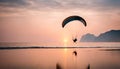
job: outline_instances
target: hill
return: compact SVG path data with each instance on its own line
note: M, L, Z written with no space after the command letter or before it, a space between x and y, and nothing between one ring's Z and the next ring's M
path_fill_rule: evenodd
M82 37L80 41L83 42L120 42L120 30L111 30L104 33L102 33L98 36L96 36L93 34L88 33L88 34L82 36Z

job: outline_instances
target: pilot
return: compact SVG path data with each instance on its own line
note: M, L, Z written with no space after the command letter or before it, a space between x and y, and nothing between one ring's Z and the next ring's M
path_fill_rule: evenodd
M77 38L74 38L73 41L75 44L77 40Z

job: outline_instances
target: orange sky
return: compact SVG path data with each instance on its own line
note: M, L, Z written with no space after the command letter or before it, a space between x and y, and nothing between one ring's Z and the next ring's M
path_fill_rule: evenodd
M90 2L86 0L83 0L83 2L77 3L79 0L76 2L65 0L67 1L57 0L46 1L42 0L38 1L39 0L24 0L26 1L21 0L19 3L13 0L12 4L9 0L4 0L6 1L0 1L0 42L41 42L50 44L53 43L63 43L65 39L71 42L71 40L73 36L73 34L77 32L77 35L80 40L81 36L88 33L95 34L96 36L100 34L113 29L115 30L119 30L120 28L120 10L119 6L120 1L116 2L112 2L111 0L102 0L100 1L96 0L96 1L94 0ZM72 22L63 29L61 26L62 21L67 17L73 15L77 15L83 17L87 22L87 27L84 27L83 24L78 21L73 21L73 24ZM99 4L97 6L97 3L101 3ZM104 4L105 6L105 7L103 6ZM96 4L93 3L95 2Z

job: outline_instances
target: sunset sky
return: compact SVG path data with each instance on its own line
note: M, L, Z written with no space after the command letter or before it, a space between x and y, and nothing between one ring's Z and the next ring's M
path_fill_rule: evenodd
M103 33L110 30L120 30L120 0L0 0L0 42L34 42L53 43L60 43L64 42L71 41L71 40L73 36L72 35L77 32L78 39L79 37L80 39L82 35L89 33L94 34L97 36L101 33ZM83 24L78 21L72 21L74 22L68 25L63 29L61 25L63 20L67 17L72 15L77 15L83 17L87 22L87 27L84 27Z

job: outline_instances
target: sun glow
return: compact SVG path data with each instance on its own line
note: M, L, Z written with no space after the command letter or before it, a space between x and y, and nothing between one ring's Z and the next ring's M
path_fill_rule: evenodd
M68 43L68 39L66 38L65 37L63 41L64 43L64 47L67 47ZM67 52L67 48L65 48L64 51Z
M64 43L67 43L68 41L68 39L64 39Z
M64 42L64 46L65 48L68 44L68 39L66 38L65 37L63 41Z

